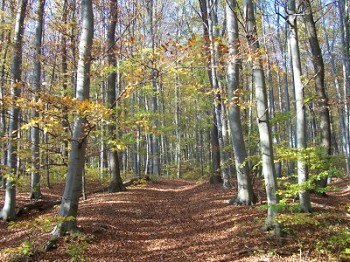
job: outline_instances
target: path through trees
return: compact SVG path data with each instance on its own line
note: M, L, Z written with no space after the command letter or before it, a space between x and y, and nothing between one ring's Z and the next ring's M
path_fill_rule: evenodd
M259 232L265 217L265 209L254 206L249 207L228 205L227 201L233 192L201 182L178 180L160 180L132 188L126 192L108 194L102 193L90 195L86 201L81 201L78 219L78 223L84 233L92 237L92 243L87 245L85 256L92 261L236 261L240 259L244 261L270 257L274 250L273 257L279 261L284 260L279 256L289 256L294 253L298 254L299 247L295 238L288 236L280 243L274 238L265 233ZM313 196L312 202L315 207L315 212L329 212L328 217L333 212L338 212L347 203L350 193L344 183L338 186L345 189L335 194L331 192L328 199ZM21 229L13 229L7 230L3 222L0 226L0 234L8 236L0 241L0 247L7 247L20 242L26 237L28 232ZM303 227L297 226L292 230L299 230L296 234L299 241L307 241L301 250L303 256L313 256L313 249L316 242L307 236L312 233L315 238L323 232L317 232L317 228L310 226L307 233L302 234ZM41 259L65 261L69 261L69 257L65 252L65 240L62 239L57 249L42 255ZM264 201L262 197L263 191L263 185L259 185L259 204ZM58 211L54 209L49 212L54 216ZM54 188L53 192L60 194L58 188ZM339 221L343 219L338 215ZM92 189L97 187L93 185Z

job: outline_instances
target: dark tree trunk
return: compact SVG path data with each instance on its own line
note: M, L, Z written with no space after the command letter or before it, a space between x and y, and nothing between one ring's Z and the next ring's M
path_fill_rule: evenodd
M112 71L108 77L107 90L107 100L110 107L115 113L116 103L116 74L115 70L117 65L117 63L114 52L113 53L115 42L115 32L116 28L118 11L117 8L118 4L117 0L110 0L110 19L107 32L107 53L108 65L114 68L113 73ZM120 169L119 158L118 153L116 148L109 146L108 155L108 162L109 170L111 173L111 178L109 190L110 192L114 192L125 191L126 189L121 178ZM116 140L117 136L116 120L115 123L109 124L107 128L112 140Z

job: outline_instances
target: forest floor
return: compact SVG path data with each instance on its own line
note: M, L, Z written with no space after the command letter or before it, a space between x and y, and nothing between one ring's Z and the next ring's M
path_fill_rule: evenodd
M259 203L250 207L229 205L228 201L234 194L233 190L225 190L217 186L213 186L206 182L161 179L128 188L127 192L109 194L105 193L88 194L88 199L80 202L78 220L78 224L84 235L61 239L57 249L44 253L38 253L29 260L21 261L69 261L73 255L80 262L84 256L86 261L337 261L340 250L334 250L335 246L327 240L333 239L332 232L338 232L350 225L350 218L346 210L350 197L349 181L342 180L337 182L338 189L325 198L313 195L312 199L314 212L303 216L299 224L297 218L285 223L287 233L280 241L268 234L260 231L267 211L263 207L263 187L259 185ZM18 222L23 227L9 227L5 222L0 222L0 261L7 261L10 253L19 252L19 249L8 249L22 244L27 238L32 240L32 246L39 246L38 241L42 244L49 238L49 234L35 228L34 219L54 217L58 211L58 206L44 212L37 211L21 216ZM59 199L63 186L55 185L51 190L43 189L44 201ZM29 203L27 199L28 193L23 192L18 194L18 206ZM89 186L89 190L95 189L100 185L95 183Z

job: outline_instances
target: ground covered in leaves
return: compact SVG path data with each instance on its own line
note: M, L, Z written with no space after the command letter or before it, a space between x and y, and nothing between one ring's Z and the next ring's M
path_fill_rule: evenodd
M37 211L21 216L17 224L21 226L9 227L5 222L0 222L0 261L7 261L15 253L23 252L26 248L23 242L27 240L28 261L68 261L72 259L91 261L338 261L341 247L331 241L347 241L334 239L338 233L348 229L350 219L347 208L350 198L349 181L339 181L337 190L329 193L328 198L313 196L314 213L301 215L292 219L285 217L281 218L285 224L285 236L278 240L266 233L260 231L266 212L264 208L263 186L259 186L259 203L250 207L228 205L228 201L234 194L234 190L227 190L202 182L178 180L158 180L130 187L127 192L109 194L105 192L88 195L88 199L80 202L78 222L82 233L61 239L57 249L46 253L40 252L41 245L50 237L49 233L42 232L48 226L41 226L39 221L49 221L58 213L58 206L42 212ZM45 188L43 201L58 200L62 192L62 185L57 185L49 191ZM28 204L27 193L23 192L18 196L18 206ZM99 184L90 184L88 191L98 188Z

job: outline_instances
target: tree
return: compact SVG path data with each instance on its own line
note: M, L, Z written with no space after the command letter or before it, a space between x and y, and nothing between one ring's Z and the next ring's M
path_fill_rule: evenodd
M7 221L15 219L16 215L15 209L16 205L16 192L15 177L18 157L17 154L17 134L19 127L19 119L20 109L18 105L16 105L16 100L20 98L23 85L21 77L22 73L22 47L24 28L23 26L28 2L27 0L19 0L17 6L18 9L15 22L15 26L13 44L13 49L11 73L12 73L11 90L11 94L13 101L10 107L9 113L10 117L9 124L9 135L10 139L8 144L7 155L9 172L9 177L7 178L5 199L4 206L1 213L2 218Z
M257 103L257 117L260 141L260 145L262 157L262 170L265 182L265 187L267 195L268 213L264 229L272 229L276 235L280 235L278 223L274 219L277 212L275 207L278 203L278 199L276 193L277 189L277 185L274 162L273 149L273 145L271 133L271 128L267 103L267 97L264 72L260 55L260 50L259 41L257 35L255 20L254 7L252 0L244 0L243 4L245 24L246 36L248 42L250 55L251 53L253 81L255 89L255 95Z
M294 85L295 94L296 100L296 127L297 147L299 151L299 155L297 163L297 167L298 183L300 187L299 193L300 203L302 210L306 212L311 212L311 205L309 193L308 191L304 189L306 183L308 179L308 173L307 166L302 156L303 151L306 147L306 129L305 116L304 93L304 89L302 81L302 74L298 39L297 24L297 17L295 7L295 0L288 0L287 12L288 14L289 36L289 43L290 47L292 68Z
M150 79L153 92L152 99L152 112L156 114L158 110L157 85L157 79L158 75L156 65L156 56L155 52L156 50L155 27L155 4L154 0L147 0L147 11L149 27L148 32L150 41L149 42L149 48L151 48L152 55L151 58L151 68ZM157 134L151 134L150 137L151 161L152 173L155 177L160 175L160 163L159 140ZM155 119L155 126L157 126L157 122Z
M344 146L345 148L345 156L347 159L348 165L350 165L350 148L349 144L350 140L350 126L349 124L350 120L349 105L350 83L349 74L350 76L350 33L349 10L349 5L348 1L344 0L338 1L338 6L340 21L340 26L341 48L342 69L343 75L343 99L344 115L343 119L345 128L344 129L343 139L344 143L348 144Z
M53 237L59 237L67 231L76 230L77 223L76 220L80 194L81 196L82 176L84 167L89 125L85 116L81 115L75 119L68 166L68 172L66 180L65 187L59 211L59 216L64 218L65 220L57 226L53 232ZM82 19L81 24L81 32L79 44L79 55L77 71L76 98L80 103L85 103L89 100L90 82L91 52L94 28L93 17L92 0L81 0L81 15Z
M248 163L246 163L247 156L242 129L239 102L239 61L238 57L239 53L238 22L236 11L237 5L236 0L228 0L226 6L228 45L228 49L227 82L228 102L229 100L228 110L228 114L231 132L232 141L234 153L237 176L237 197L230 201L236 204L242 204L249 205L254 203L254 197L253 190L249 173L249 168Z
M110 0L110 19L107 31L107 55L108 65L113 68L113 71L109 74L108 78L107 89L107 97L108 103L111 109L115 110L116 102L116 74L115 69L117 65L114 52L113 52L115 44L115 32L117 21L117 4L118 4L117 0ZM120 173L119 159L117 149L110 145L108 152L108 161L109 169L111 173L111 178L109 190L110 192L114 192L125 191L126 189L121 178ZM115 122L108 125L108 131L110 135L112 140L115 140L117 136L117 131Z
M33 87L34 97L34 101L37 102L41 87L41 65L42 43L43 21L45 0L38 0L37 13L37 19L35 41L35 49L34 74L34 82ZM40 181L40 152L39 143L40 143L39 136L39 131L37 127L31 127L31 142L32 162L31 185L31 190L30 199L37 199L41 198ZM39 115L38 109L34 108L32 110L32 118L37 118Z
M328 97L326 93L325 82L325 73L323 57L318 38L315 22L313 17L313 13L311 5L310 0L304 0L305 10L305 14L303 15L308 35L308 39L311 50L312 58L312 63L314 68L315 82L316 92L318 96L316 102L318 109L320 112L320 123L321 145L324 149L328 159L331 154L331 126L329 108L329 102ZM321 178L320 185L322 187L326 187L327 183L327 177Z
M224 187L229 187L228 178L228 174L225 174L226 169L222 169L223 159L222 150L223 142L222 138L221 105L221 97L218 84L217 69L217 44L216 33L218 25L217 22L217 2L210 0L201 0L199 1L203 23L203 37L205 53L207 60L207 71L209 78L210 85L214 93L212 119L211 134L210 132L211 140L211 144L212 164L213 174L210 179L211 182L216 184L221 182L224 177Z

